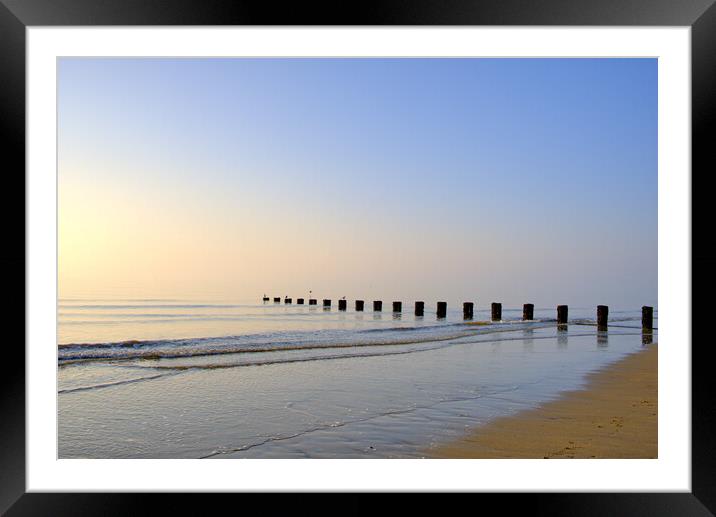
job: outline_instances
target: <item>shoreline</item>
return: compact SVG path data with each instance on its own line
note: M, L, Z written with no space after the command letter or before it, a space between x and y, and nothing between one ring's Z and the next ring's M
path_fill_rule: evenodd
M508 417L502 417L481 427L471 430L467 436L449 443L439 445L426 451L426 457L439 458L658 458L658 347L655 343L587 376L587 384L583 389L565 392L558 399Z

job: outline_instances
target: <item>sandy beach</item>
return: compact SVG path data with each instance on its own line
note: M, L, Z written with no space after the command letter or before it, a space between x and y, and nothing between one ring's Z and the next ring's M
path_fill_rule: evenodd
M657 425L658 347L654 343L641 351L630 355L612 365L589 376L587 386L582 390L567 392L557 400L510 417L503 417L473 431L465 438L430 450L426 455L438 458L654 458L658 456Z

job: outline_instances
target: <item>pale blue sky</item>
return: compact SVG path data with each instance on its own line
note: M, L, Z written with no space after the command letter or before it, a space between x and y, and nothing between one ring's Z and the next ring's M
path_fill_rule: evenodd
M253 298L266 292L289 294L310 288L327 296L498 300L515 305L525 302L634 307L657 304L657 59L84 59L62 58L59 64L59 136L61 284L66 295L106 293Z

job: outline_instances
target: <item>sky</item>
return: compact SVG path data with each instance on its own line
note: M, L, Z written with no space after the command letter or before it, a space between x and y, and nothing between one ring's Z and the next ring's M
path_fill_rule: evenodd
M60 58L58 65L58 150L59 298L166 298L252 301L264 296L307 296L310 289L317 298L408 300L501 301L511 307L529 302L546 307L561 303L586 307L601 304L624 309L657 304L657 59L650 59L238 58L234 59Z

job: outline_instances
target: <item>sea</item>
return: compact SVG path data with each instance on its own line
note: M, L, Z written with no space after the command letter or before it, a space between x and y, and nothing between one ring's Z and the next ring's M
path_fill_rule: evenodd
M641 329L641 308L610 310L608 331L596 328L596 308L570 307L568 325L557 325L555 307L534 307L534 320L522 321L522 307L503 307L500 321L491 321L490 305L476 305L472 320L464 320L461 303L448 304L446 317L438 319L435 302L426 301L424 315L415 317L412 302L402 302L402 312L392 312L392 300L383 302L383 310L374 313L371 300L365 300L365 311L356 311L353 300L347 300L347 310L338 310L338 299L329 306L303 304L259 300L246 302L164 299L60 299L58 305L58 449L60 458L425 458L434 449L498 418L536 407L584 385L587 376L657 341L658 311L654 310L654 333L644 334Z

